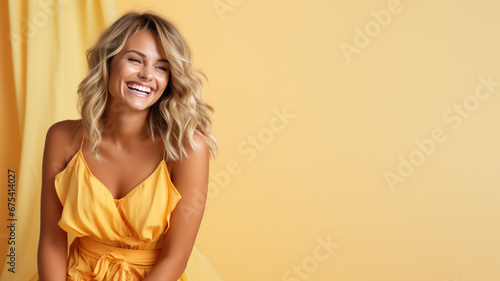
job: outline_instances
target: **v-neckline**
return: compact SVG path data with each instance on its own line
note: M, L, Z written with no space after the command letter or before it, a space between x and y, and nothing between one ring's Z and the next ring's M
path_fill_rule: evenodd
M144 183L150 179L160 168L163 163L166 167L166 163L164 157L161 161L156 167L154 171L147 177L136 186L132 188L129 192L122 197L118 199L114 198L114 197L110 190L96 177L90 169L86 161L82 151L80 148L77 153L78 153L84 165L90 176L102 186L107 192L111 198L115 202L119 202L125 199L139 188L144 185ZM168 170L167 168L167 172L168 174Z

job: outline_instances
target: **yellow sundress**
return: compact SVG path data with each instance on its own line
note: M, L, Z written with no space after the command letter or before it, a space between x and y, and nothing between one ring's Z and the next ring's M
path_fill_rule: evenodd
M82 149L85 134L83 134L82 142L80 148L70 161L65 169L55 176L55 188L63 207L62 215L58 224L62 229L76 237L71 244L68 258L67 275L67 280L83 281L92 280L104 281L113 280L142 280L153 267L161 252L163 237L169 229L170 215L182 197L171 181L165 160L165 155L152 174L121 199L114 199L111 193L92 173L88 167L83 156ZM205 280L222 281L207 259L195 246L186 269L178 281L192 281Z

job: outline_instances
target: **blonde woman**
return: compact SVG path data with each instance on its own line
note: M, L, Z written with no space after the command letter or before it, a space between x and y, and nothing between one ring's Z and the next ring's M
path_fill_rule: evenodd
M58 281L67 280L187 280L185 271L204 212L208 182L209 159L217 154L217 144L212 132L213 108L202 101L203 86L197 71L192 67L189 47L177 29L162 17L149 13L128 13L105 30L94 47L86 51L90 71L78 87L80 120L68 120L56 123L47 132L43 161L42 178L41 225L38 254L38 274L40 280ZM67 256L67 232L76 237Z

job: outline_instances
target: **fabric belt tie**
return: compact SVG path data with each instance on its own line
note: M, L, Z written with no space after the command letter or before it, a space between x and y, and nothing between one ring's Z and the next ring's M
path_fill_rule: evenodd
M115 281L128 281L132 280L132 275L130 272L130 268L128 263L124 261L124 256L120 254L109 253L102 256L98 261L94 270L94 275L96 280L104 280L105 276L107 272L111 262L117 264L120 268L118 272L113 279Z
M82 253L97 260L97 262L93 271L93 280L99 281L106 280L106 275L109 271L110 267L119 266L118 270L113 278L113 281L129 281L133 280L133 275L143 275L135 267L153 267L160 255L162 249L152 249L142 250L118 248L103 244L87 237L77 237L78 241L77 242Z

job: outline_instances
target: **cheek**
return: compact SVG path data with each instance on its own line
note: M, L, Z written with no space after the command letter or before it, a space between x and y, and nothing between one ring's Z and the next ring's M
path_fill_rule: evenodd
M165 75L156 76L158 77L156 78L159 85L161 85L161 87L166 88L167 84L168 86L169 80L169 74Z
M117 91L118 91L121 83L120 84L120 80L116 72L111 72L108 84L108 91L112 93L112 92Z
M110 71L111 75L109 75L115 78L113 79L123 79L128 76L137 71L134 66L121 61L115 63L110 66Z
M134 72L138 72L133 68L135 67L128 65L122 65L118 67L117 66L116 71L117 75L116 75L118 79L122 78L123 79L128 76L134 73Z
M126 65L118 63L110 65L110 69L109 82L108 89L111 88L115 88L119 89L121 87L124 80L133 73L134 73L134 69L130 65Z

